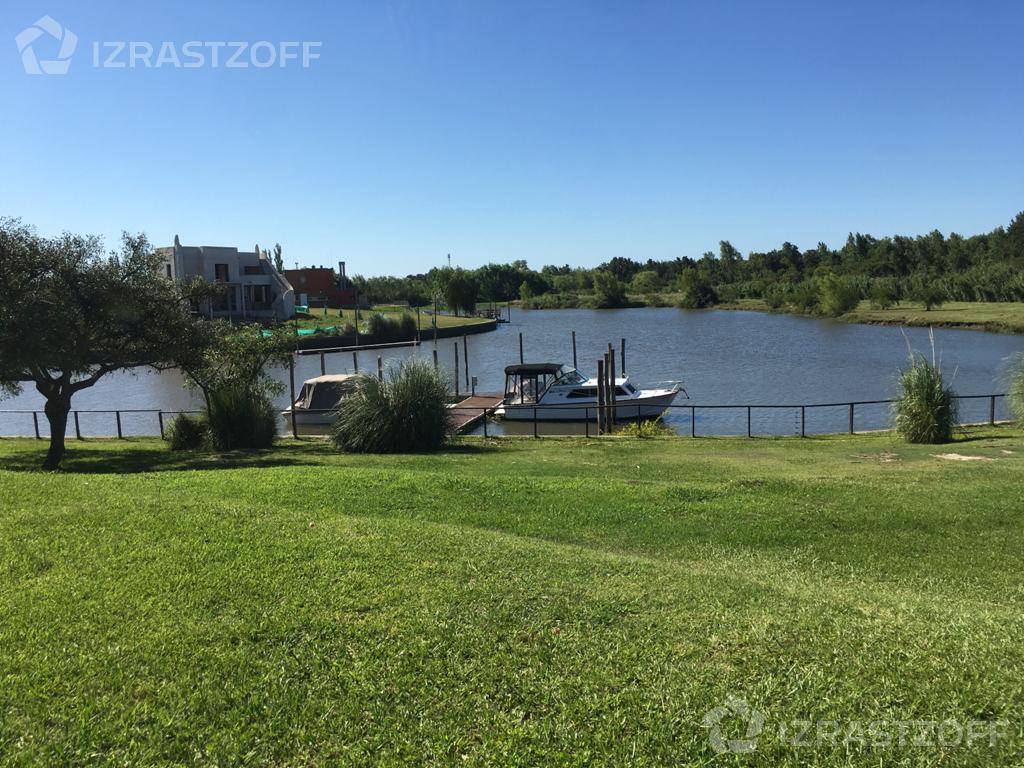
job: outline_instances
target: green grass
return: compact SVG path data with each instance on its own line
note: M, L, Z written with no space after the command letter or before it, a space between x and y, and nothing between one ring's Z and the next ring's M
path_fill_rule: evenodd
M313 308L311 312L311 317L299 319L295 321L289 321L289 325L297 324L299 328L313 328L329 326L341 326L346 322L355 323L354 310L343 310L329 309L326 318L322 310ZM438 328L460 327L489 322L486 318L446 315L438 314L437 319ZM365 322L365 318L372 312L380 312L386 315L399 315L406 311L415 316L415 311L387 305L375 307L371 310L360 310L360 319ZM420 316L420 327L422 332L428 332L433 328L432 321L432 315L421 311Z
M439 455L346 457L321 442L286 442L269 452L221 457L171 454L157 441L73 441L62 473L40 474L41 444L0 439L0 761L12 764L424 765L1019 765L1024 758L1024 591L1019 563L1024 546L1024 432L1006 427L977 429L944 447L904 445L891 434L802 439L466 439ZM995 746L791 747L776 738L779 721L816 720L1007 720L1006 737ZM701 718L729 695L742 697L767 715L770 727L751 756L714 756ZM989 459L962 463L932 456L950 451Z
M1003 333L1024 333L1024 302L949 302L927 312L920 303L905 301L885 310L873 309L867 301L862 301L857 309L836 318L842 321L856 323L946 327L957 327ZM761 299L743 299L736 302L720 305L719 308L761 311L772 311Z

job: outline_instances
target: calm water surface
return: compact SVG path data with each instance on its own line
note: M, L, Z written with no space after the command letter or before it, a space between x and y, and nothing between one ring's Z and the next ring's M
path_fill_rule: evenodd
M504 383L503 367L519 361L519 332L523 334L526 361L572 362L570 331L576 330L578 367L587 375L596 375L596 364L608 343L627 338L626 370L633 382L642 386L681 380L691 399L677 398L677 404L790 404L885 399L896 393L896 370L907 361L908 342L917 350L930 352L927 330L854 325L825 320L750 312L660 309L513 311L511 324L501 325L496 332L468 337L470 373L478 378L477 391L499 391ZM1024 350L1024 337L936 328L935 345L943 367L959 394L985 394L1004 391L1009 358ZM177 372L143 372L110 376L74 397L73 406L82 411L94 409L160 409L168 411L198 408L199 402ZM698 412L698 432L709 434L746 433L745 409ZM799 409L753 412L754 433L790 434L799 432ZM808 410L808 432L840 431L846 428L845 408ZM435 345L426 340L418 350L360 352L360 369L375 370L378 353L388 364L415 355L430 357ZM114 414L79 414L84 435L115 434ZM122 414L122 424L125 434L154 434L157 430L156 414ZM887 426L886 406L860 406L857 411L857 429L869 429ZM30 415L0 413L0 435L32 434ZM0 410L42 409L43 399L32 389L15 398L0 401ZM462 351L462 340L448 339L437 342L440 363L452 371L456 342ZM319 375L319 355L299 357L296 381ZM350 372L353 360L350 354L326 355L328 372ZM987 419L988 401L964 402L964 420ZM690 432L690 409L676 409L665 420L681 432ZM545 431L573 431L565 425L547 425ZM276 371L275 376L287 384L288 371ZM464 373L460 369L460 390L465 390ZM997 415L1005 415L1005 406L1000 402ZM287 394L278 404L287 407Z

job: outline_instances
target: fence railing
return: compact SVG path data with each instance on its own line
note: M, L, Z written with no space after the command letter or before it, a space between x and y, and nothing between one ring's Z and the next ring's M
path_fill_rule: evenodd
M690 437L713 436L709 434L698 434L698 412L732 410L746 413L746 436L753 437L753 415L756 411L799 410L799 435L804 438L807 434L807 412L817 409L846 409L847 433L854 434L856 430L856 410L858 406L891 405L895 399L880 399L805 404L672 404L663 407L620 402L615 405L615 422L654 420L656 416L644 415L651 408L668 412L689 412ZM590 437L597 434L598 406L594 404L533 405L527 404L515 404L518 409L527 409L530 415L525 419L516 419L516 423L532 423L533 437L541 437L539 426L546 423L568 422L583 423L583 435ZM77 409L70 412L75 439L83 439L80 414L108 414L113 416L117 439L126 439L121 415L134 414L153 414L161 440L165 437L165 417L200 413L195 410L128 409ZM463 413L479 414L484 436L491 436L488 427L489 420L502 405L481 408L460 406L455 403L454 408ZM996 421L997 400L1006 397L1005 393L979 395L956 395L957 400L987 400L989 405L987 423L994 425ZM36 439L44 439L40 426L40 415L45 420L44 410L0 410L0 416L22 414L32 415L34 435ZM570 409L583 411L583 419L544 419L544 411L565 411ZM301 422L285 417L294 437L300 437ZM310 409L296 412L300 414L323 415L332 413L334 409ZM135 433L138 437L155 436L155 433ZM777 436L784 433L766 433L765 436ZM99 438L114 435L94 435Z

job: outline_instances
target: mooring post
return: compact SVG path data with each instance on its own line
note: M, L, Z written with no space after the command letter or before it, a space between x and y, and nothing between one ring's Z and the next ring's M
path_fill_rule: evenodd
M523 340L523 336L522 332L519 332L519 350L520 364L524 363Z
M459 355L458 342L454 342L454 378L455 394L457 398L459 394L459 380L460 376L459 365Z
M35 437L37 440L41 438L38 419L38 412L33 411L33 418Z
M158 421L159 425L160 437L163 440L165 437L164 427L163 414L162 410L158 410Z
M320 369L321 375L326 375L325 358L325 353L321 351L319 356L320 358Z
M378 380L382 382L384 377L382 357L378 355L377 360L377 372Z
M576 337L576 333L574 329L571 333L572 352L573 366L575 368L577 368L577 354Z
M612 431L616 427L617 421L617 398L616 369L615 352L610 342L609 344L608 356L609 362L608 372L609 382L609 397L610 421Z
M848 420L849 434L854 434L854 403L850 402L849 407Z
M989 424L995 426L996 399L996 395L992 395L990 398L989 419Z
M352 351L353 365L353 372L358 374L359 369L358 362L358 358L357 351Z
M117 434L117 439L123 439L122 426L121 419L121 415L119 410L115 411Z
M597 365L598 400L597 411L597 427L599 437L604 431L604 392L605 384L604 359L599 359Z
M297 439L297 427L295 409L296 396L295 387L295 357L294 354L289 357L290 400L290 418L293 438Z
M434 348L432 352L433 362L433 363L435 370L438 366L438 353L436 348Z
M437 331L437 320L438 306L436 297L435 295L434 304L434 310L432 316L433 340L435 347L437 343L438 338Z
M465 375L465 383L467 390L470 389L470 378L468 356L468 350L467 335L464 334L462 338L463 344L463 359Z
M421 339L420 335L421 329L421 321L420 308L418 305L416 308L416 328L417 326L416 339L418 343Z
M76 410L74 413L74 421L75 425L76 437L79 441L82 439L80 428L79 417L79 412Z
M624 337L620 339L620 370L622 375L625 376L626 374L626 341Z

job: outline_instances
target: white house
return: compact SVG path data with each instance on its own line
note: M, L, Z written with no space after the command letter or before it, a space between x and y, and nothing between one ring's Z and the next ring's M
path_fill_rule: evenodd
M205 246L182 246L176 234L173 246L155 249L163 259L163 268L167 277L187 283L197 277L226 286L224 294L216 299L204 301L197 310L212 317L251 319L288 319L294 315L295 295L290 283L261 252L258 245L249 253L233 247Z

